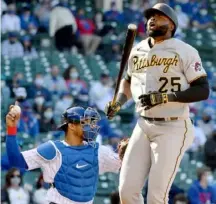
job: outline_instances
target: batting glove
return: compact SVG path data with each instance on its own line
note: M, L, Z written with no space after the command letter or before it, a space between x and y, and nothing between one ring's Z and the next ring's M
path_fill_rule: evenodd
M168 101L168 95L165 93L156 92L152 92L148 94L144 94L140 96L139 97L139 98L143 107L145 107L145 110L151 109L153 107L157 105L167 103Z
M120 109L121 108L121 104L119 102L115 102L113 105L111 101L106 105L105 109L105 113L108 119L111 120L116 114Z

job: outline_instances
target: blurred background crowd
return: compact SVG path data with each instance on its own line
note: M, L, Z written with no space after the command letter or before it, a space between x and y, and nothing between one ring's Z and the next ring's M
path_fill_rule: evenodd
M27 204L31 203L38 204L46 203L44 196L49 186L44 182L40 170L26 172L22 169L15 169L10 166L5 149L5 118L9 105L18 101L22 109L22 113L18 128L18 140L20 148L23 151L34 147L41 143L51 139L62 139L63 133L55 130L61 122L61 115L66 108L73 105L90 106L97 108L101 112L100 132L97 141L106 145L115 151L119 141L123 138L129 137L138 117L134 111L134 103L131 99L125 104L120 112L112 121L108 121L103 112L106 103L111 100L114 90L126 30L129 23L134 23L139 27L135 44L146 37L145 19L143 15L143 11L158 2L165 2L174 8L178 17L179 25L175 37L181 39L197 48L199 52L208 75L211 88L211 93L209 99L203 102L190 105L192 119L194 123L195 133L195 141L184 157L173 185L170 192L170 204L207 204L216 203L216 58L216 0L166 0L162 1L152 0L60 0L15 0L1 1L1 7L1 98L1 186L2 192L1 197L2 203L21 204ZM100 176L95 204L119 204L118 187L118 175L110 174L105 174ZM147 186L142 193L145 197L147 190Z

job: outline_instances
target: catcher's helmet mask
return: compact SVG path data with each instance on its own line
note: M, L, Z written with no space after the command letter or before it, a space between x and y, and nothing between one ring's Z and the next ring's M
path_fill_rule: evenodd
M95 139L98 133L99 129L98 122L101 118L99 112L98 114L97 110L90 107L89 107L85 109L81 107L69 107L62 115L64 123L57 128L60 130L62 130L66 132L68 124L69 123L77 124L81 124L83 129L83 140L89 143L95 143Z
M172 33L172 35L173 37L178 26L178 21L175 11L168 5L164 3L159 3L153 6L153 7L148 9L144 11L144 16L145 16L147 20L148 22L148 20L152 15L156 13L160 13L164 15L170 19L173 23L175 27ZM147 22L146 23L147 25Z

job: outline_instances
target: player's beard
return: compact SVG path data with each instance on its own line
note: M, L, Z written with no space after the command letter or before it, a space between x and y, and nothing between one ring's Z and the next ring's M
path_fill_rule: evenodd
M163 26L159 26L157 29L153 30L148 30L147 33L149 36L155 38L153 37L158 37L163 36L167 33L168 29L168 25L161 25Z

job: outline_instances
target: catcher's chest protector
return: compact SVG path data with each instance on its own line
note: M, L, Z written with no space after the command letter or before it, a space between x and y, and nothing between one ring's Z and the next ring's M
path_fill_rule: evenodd
M98 177L99 170L98 161L98 144L94 147L88 145L77 147L65 146L61 141L54 141L56 146L61 153L62 157L62 164L56 175L54 179L55 187L61 195L73 201L80 202L85 202L89 201L93 199L96 192Z

